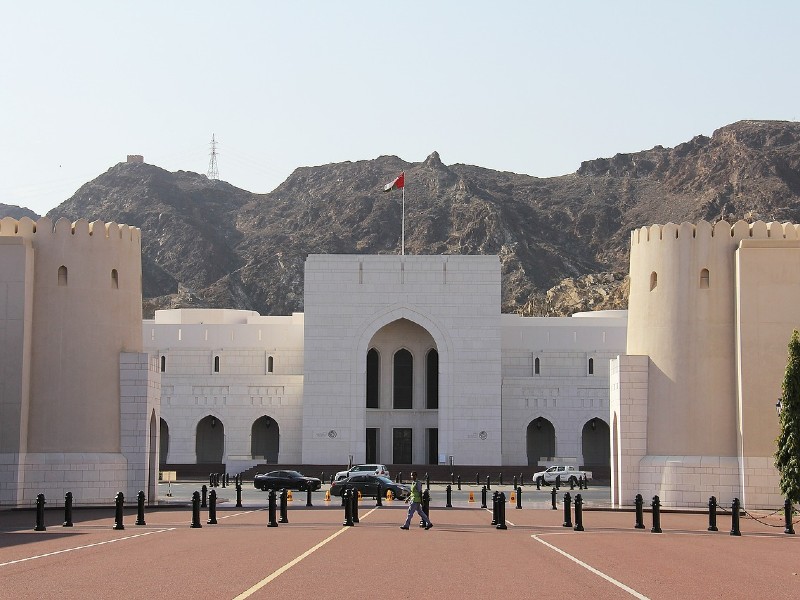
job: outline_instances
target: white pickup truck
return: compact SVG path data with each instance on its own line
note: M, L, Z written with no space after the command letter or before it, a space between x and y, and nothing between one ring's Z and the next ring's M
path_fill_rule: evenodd
M533 477L533 482L542 485L550 485L555 483L559 476L561 485L577 485L580 478L585 478L587 481L592 479L592 473L588 471L583 471L574 466L556 465L550 467L544 471L535 473Z

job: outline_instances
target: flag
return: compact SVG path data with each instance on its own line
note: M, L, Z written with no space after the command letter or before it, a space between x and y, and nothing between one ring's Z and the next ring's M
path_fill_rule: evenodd
M400 189L404 188L404 172L401 172L401 174L391 182L385 185L383 191L388 192L394 189Z

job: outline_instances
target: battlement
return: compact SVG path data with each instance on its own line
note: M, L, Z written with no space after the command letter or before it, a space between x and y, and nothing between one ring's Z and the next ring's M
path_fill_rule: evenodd
M679 225L668 223L664 225L656 224L635 229L631 233L631 243L632 247L650 242L657 242L675 239L707 239L728 244L732 242L737 243L743 239L775 239L796 240L800 239L800 225L789 223L769 222L757 221L750 223L740 220L732 224L723 220L712 224L702 220L695 224L684 222Z
M82 239L92 238L97 239L118 240L122 242L131 242L139 245L141 241L141 232L139 228L113 222L106 222L98 220L90 223L85 219L80 219L74 223L65 218L60 218L54 223L47 217L42 217L36 222L26 217L17 220L10 217L0 218L0 236L17 236L37 241L73 236Z

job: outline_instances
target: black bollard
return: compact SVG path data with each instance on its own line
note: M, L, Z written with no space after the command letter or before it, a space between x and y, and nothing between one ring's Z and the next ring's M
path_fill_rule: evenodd
M476 485L480 485L480 475L477 471L476 474Z
M715 496L710 496L708 503L708 509L709 525L707 529L709 531L715 532L718 531L717 524L717 515L716 511L717 507L717 501Z
M486 480L486 484L487 490L491 490L491 480L490 475L487 475Z
M651 504L652 510L652 523L651 533L663 533L660 524L660 500L658 496L654 496Z
M430 488L430 480L429 475L427 472L425 475L426 489L429 490Z
M326 481L325 477L325 473L323 471L321 474L320 481L324 483Z
M502 530L506 530L507 528L505 516L505 510L506 498L504 492L499 492L498 499L498 517L497 522L496 529Z
M400 471L398 475L398 483L403 484L403 482L402 471Z
M124 530L123 518L123 514L124 496L122 492L118 492L115 498L115 523L113 527L114 530Z
M378 494L376 496L376 506L381 507L383 506L382 502L382 498L384 494L381 493L382 491L379 486Z
M145 501L145 494L143 490L140 490L137 495L137 518L134 525L141 526L146 525L144 513Z
M564 521L562 525L564 527L571 527L573 526L571 518L571 495L567 492L566 492L563 499L564 505Z
M582 497L580 493L576 495L574 504L575 506L575 522L574 531L582 532L584 529L582 522Z
M459 474L457 477L457 487L458 491L461 491L461 477Z
M738 498L734 498L731 509L732 520L732 524L730 534L732 536L741 536L739 520L740 518L740 501Z
M785 528L784 533L787 534L794 535L795 533L793 526L792 519L793 508L791 500L787 498L784 504Z
M452 508L451 493L452 493L450 484L449 483L446 487L446 508Z
M190 527L193 528L201 528L202 526L200 522L200 495L198 491L195 491L192 496L192 519Z
M455 485L455 476L453 472L451 472L450 477L451 481L451 485Z
M230 485L229 476L228 472L224 474L225 481L223 487L228 486Z
M551 498L552 508L553 510L557 510L557 506L556 501L557 492L555 487L554 486L551 490Z
M560 489L561 483L561 479L560 475L557 475L556 478L555 483L555 487L557 490Z
M237 481L236 486L236 492L237 496L236 507L238 508L242 507L242 485L240 481Z
M499 499L499 491L495 490L492 496L492 502L493 504L491 525L498 525L499 511L498 505Z
M501 471L499 474L498 480L499 478L499 485L502 486L503 484L503 475Z
M422 494L422 498L421 507L423 512L430 517L429 512L430 508L429 505L430 499L430 495L428 490L424 490ZM419 527L425 527L425 520L420 519Z
M36 506L36 522L35 526L34 531L45 531L46 529L44 522L44 506L46 503L44 494L41 493L37 495Z
M574 490L575 488L575 479L574 477L570 477L569 482L570 486L570 490Z
M214 487L214 473L210 473L209 476L209 487Z
M221 481L222 483L221 487L224 488L226 487L226 474L224 473L222 474L221 475Z
M280 493L280 514L278 522L281 523L288 523L287 507L288 499L288 493L286 489L282 489Z
M354 523L352 515L352 504L350 498L350 489L346 489L342 492L344 511L345 518L342 526L354 526Z
M274 489L270 489L268 496L268 527L278 527L277 517L276 519L277 507L276 494Z
M535 482L536 484L536 489L539 490L541 489L540 484L541 478L537 478Z
M65 512L65 519L62 527L73 527L72 512L73 494L69 490L65 495L65 502L64 506Z
M351 503L351 509L352 517L354 524L358 524L360 522L358 513L359 509L358 504L358 490L354 489L351 489L351 495L350 499Z
M515 490L518 486L518 480L516 475L514 475L513 478L513 487Z
M310 486L309 486L306 491L307 492L306 505L308 507L312 507L312 491Z
M518 486L517 488L516 505L516 509L522 509L522 491L521 486Z
M209 516L207 522L210 525L217 524L216 513L216 502L217 498L216 491L212 490L209 495Z
M637 494L635 498L635 508L636 520L635 529L645 529L645 526L643 522L643 498L641 494Z
M208 489L206 485L203 485L201 489L202 491L201 508L206 508L207 506L207 495Z
M487 506L487 490L486 486L482 486L481 497L481 508L486 510Z

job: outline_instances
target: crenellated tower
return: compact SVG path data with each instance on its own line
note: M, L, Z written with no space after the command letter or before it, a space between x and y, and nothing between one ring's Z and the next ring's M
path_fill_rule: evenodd
M2 501L27 502L34 483L41 485L40 465L66 463L64 470L98 470L106 463L119 474L127 471L125 419L126 385L131 384L120 365L134 359L120 360L123 354L139 355L142 351L141 318L141 237L139 228L114 223L41 219L37 221L6 218L0 220L0 284L8 300L0 311L2 342L14 365L14 377L0 386L5 419L1 422L0 450L7 463L18 463L16 500L5 480L1 482ZM102 485L97 485L82 499L74 489L76 500L103 497ZM121 475L108 477L119 482Z

